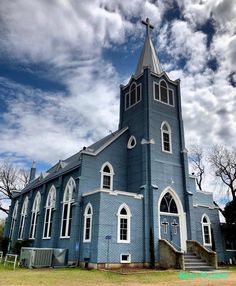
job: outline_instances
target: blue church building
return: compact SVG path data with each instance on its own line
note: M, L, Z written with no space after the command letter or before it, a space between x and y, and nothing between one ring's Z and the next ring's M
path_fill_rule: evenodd
M66 159L60 161L46 172L35 178L36 168L32 166L30 182L21 192L14 194L4 234L9 237L13 243L18 240L30 240L32 247L43 248L60 248L67 249L69 262L76 262L83 266L86 262L92 268L118 267L122 265L142 267L149 265L152 260L158 265L166 266L165 260L174 261L169 267L187 268L188 255L195 255L202 258L211 266L216 267L211 258L225 261L224 243L221 233L218 209L213 202L212 193L196 190L195 176L189 175L188 164L188 156L184 140L184 131L181 107L180 80L170 79L160 64L150 36L152 26L148 19L144 23L147 29L145 42L134 74L126 85L120 85L120 114L118 130L97 142Z

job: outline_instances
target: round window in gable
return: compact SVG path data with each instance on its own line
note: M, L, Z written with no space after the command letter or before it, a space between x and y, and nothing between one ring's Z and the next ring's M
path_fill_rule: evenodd
M128 141L127 148L130 149L134 148L136 145L136 138L132 135L129 139Z

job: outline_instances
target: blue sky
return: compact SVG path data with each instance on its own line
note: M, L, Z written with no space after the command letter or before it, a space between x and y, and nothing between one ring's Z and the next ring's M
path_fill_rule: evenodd
M233 147L236 141L236 68L235 64L236 52L236 2L232 0L200 0L154 1L134 0L130 1L116 0L99 0L95 1L75 0L14 0L1 2L0 10L0 160L7 158L19 165L29 168L32 160L36 160L38 171L45 170L60 159L65 159L82 148L109 134L109 130L116 130L118 126L119 102L119 84L126 83L135 69L139 54L144 40L145 30L140 20L149 17L155 28L151 34L158 56L163 68L173 80L181 78L181 86L183 114L187 147L196 143L208 147L213 144L221 144Z

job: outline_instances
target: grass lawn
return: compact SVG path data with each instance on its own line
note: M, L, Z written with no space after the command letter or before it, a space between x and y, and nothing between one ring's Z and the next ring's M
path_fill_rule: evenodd
M45 285L49 286L53 285L60 286L91 285L99 286L118 285L127 285L131 286L136 285L177 285L188 284L198 281L180 280L178 271L166 271L139 273L133 273L128 275L124 275L117 273L104 271L92 270L88 271L77 268L49 269L32 269L34 270L18 268L15 271L11 265L4 267L1 263L0 268L0 285L11 286L19 286L17 285L32 286ZM235 278L235 286L236 284L236 268L231 268L235 273L231 273ZM206 285L203 283L199 283L199 285ZM221 285L224 284L221 278ZM216 284L205 284L207 285L214 285ZM232 284L226 283L227 286ZM194 285L198 285L195 282Z

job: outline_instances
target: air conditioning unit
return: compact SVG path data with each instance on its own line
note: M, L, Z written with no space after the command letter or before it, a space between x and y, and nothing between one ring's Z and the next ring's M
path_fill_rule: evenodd
M33 268L51 267L56 266L63 266L66 264L67 260L67 250L65 249L45 248L23 247L21 248L20 261L20 266L24 267Z

